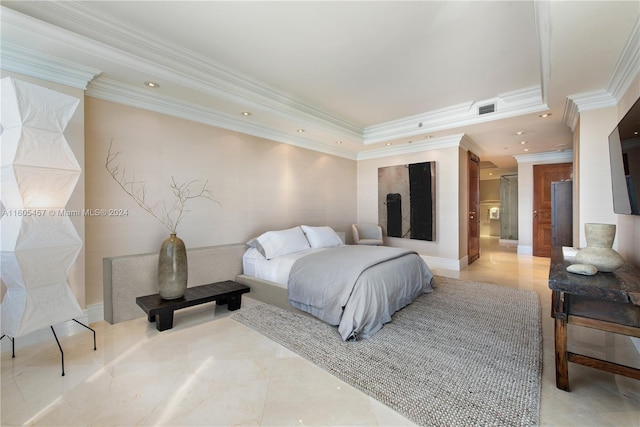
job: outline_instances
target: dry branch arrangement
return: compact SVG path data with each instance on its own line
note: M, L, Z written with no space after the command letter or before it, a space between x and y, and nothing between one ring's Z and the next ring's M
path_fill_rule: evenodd
M106 158L105 167L111 176L128 195L133 198L136 203L160 222L169 230L171 234L176 234L177 227L187 212L187 205L191 200L199 198L207 199L219 204L221 204L213 198L213 193L207 188L208 180L201 185L202 180L194 180L184 183L178 183L173 176L170 187L175 199L173 203L168 204L163 200L150 204L147 199L147 188L146 181L136 180L134 173L129 179L126 169L117 162L118 158L122 152L112 153L112 142L110 143ZM192 188L197 185L196 189Z

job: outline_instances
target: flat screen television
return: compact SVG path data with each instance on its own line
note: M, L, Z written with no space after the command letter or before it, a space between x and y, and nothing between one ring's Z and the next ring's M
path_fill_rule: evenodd
M609 146L611 167L614 213L640 215L639 205L640 201L640 100L639 98L609 136Z

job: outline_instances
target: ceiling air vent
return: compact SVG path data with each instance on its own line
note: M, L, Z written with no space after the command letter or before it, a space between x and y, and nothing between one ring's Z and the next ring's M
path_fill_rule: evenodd
M480 116L481 115L495 112L495 104L487 104L489 105L480 106L478 111Z

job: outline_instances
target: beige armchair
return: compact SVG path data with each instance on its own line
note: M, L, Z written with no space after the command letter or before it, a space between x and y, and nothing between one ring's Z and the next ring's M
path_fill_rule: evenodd
M353 235L354 243L358 245L383 245L383 240L382 229L379 225L375 224L367 224L363 223L361 224L352 224Z

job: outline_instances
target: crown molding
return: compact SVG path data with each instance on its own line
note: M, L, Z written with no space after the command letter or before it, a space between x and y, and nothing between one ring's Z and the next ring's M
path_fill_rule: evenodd
M607 85L607 91L611 93L618 102L620 101L634 80L640 73L640 16L639 16L625 45Z
M508 118L531 113L535 113L548 110L548 106L542 101L540 85L499 94L494 98L478 101L470 101L440 109L365 128L363 136L365 145L383 142L395 139L427 134L438 131L451 129ZM479 107L492 103L496 104L496 111L488 114L479 115L478 111Z
M53 82L75 88L85 90L91 81L102 72L101 71L30 50L20 47L8 42L0 41L1 63L2 69L32 77Z
M460 147L479 156L480 158L485 152L485 150L474 142L468 135L464 134L461 139L460 142Z
M151 92L143 88L136 87L104 78L100 78L91 83L85 95L100 99L200 123L279 142L352 160L359 160L377 158L434 150L455 146L459 146L482 156L484 150L464 134L458 134L426 141L397 146L385 147L364 152L356 153L328 145L322 144L310 139L288 134L277 129L247 121L246 119L223 113L214 109Z
M472 101L364 129L322 111L298 99L193 52L188 51L138 29L124 26L110 16L95 10L88 2L43 2L32 6L58 20L64 20L70 29L81 26L89 31L86 37L4 7L1 15L3 24L14 25L74 49L90 52L94 55L153 76L161 82L165 81L215 97L253 111L261 111L274 116L348 140L368 144L465 126L549 109L541 101L541 92L539 86L508 92L491 99L477 102ZM349 158L356 157L353 153L305 138L294 137L265 126L251 125L209 108L154 94L154 99L137 88L126 86L98 76L88 87L88 95L124 104L211 124L216 126ZM55 63L55 58L38 57L36 53L25 50L23 55L13 62L23 65L38 61L42 70L49 63ZM495 103L497 112L478 116L478 106ZM54 72L39 75L49 80L58 81Z
M607 85L607 89L576 94L567 97L563 118L563 122L574 132L581 112L616 106L634 81L640 73L640 16L637 20L625 45Z
M196 122L295 146L356 161L356 154L340 148L322 144L312 140L295 135L288 134L277 129L254 123L249 122L245 119L220 112L214 109L159 94L150 94L148 90L102 78L92 82L85 95L105 100Z
M569 127L573 133L574 132L579 118L579 112L578 105L571 99L567 98L565 101L565 106L562 119L563 123Z
M334 134L338 137L360 142L362 138L362 128L332 115L250 77L234 71L212 60L139 30L121 25L121 23L81 2L42 2L36 6L57 19L64 19L71 27L80 25L91 30L92 38L80 35L20 13L2 6L2 21L26 28L49 39L58 41L72 48L90 52L97 57L106 58L129 68L141 71L162 80L217 97L255 111L262 111Z
M498 95L494 98L476 102L472 101L378 125L363 129L318 109L247 76L241 74L205 57L178 47L163 40L136 29L123 26L111 17L95 10L85 3L67 2L44 2L37 7L58 19L64 19L71 27L79 25L90 28L93 39L73 33L4 7L2 17L5 22L5 14L14 23L79 50L90 50L95 55L146 73L159 79L168 81L243 106L250 110L261 111L335 135L339 138L360 142L366 145L443 130L547 110L546 104L542 103L540 87L526 88ZM476 108L489 103L496 103L496 112L479 116Z
M560 152L556 151L554 152L550 152L536 153L520 155L513 156L516 160L518 164L523 163L550 163L573 162L573 150L566 150Z
M391 146L358 153L357 158L358 161L408 154L413 154L415 153L452 147L456 147L461 146L461 142L465 136L463 133L440 138L436 138L428 141L408 143L401 146Z
M364 129L318 109L292 96L198 54L191 52L134 28L124 26L110 16L98 12L91 7L90 2L36 2L33 7L69 24L69 29L83 25L91 36L80 35L1 6L2 26L14 26L57 42L72 49L85 51L188 89L210 95L254 111L259 111L346 139L366 145L409 137L548 110L547 99L549 73L549 11L547 2L536 2L536 18L541 65L541 85L534 86L500 94L493 98L480 101L471 101L373 126ZM270 127L248 122L207 107L160 95L100 77L100 71L49 56L2 41L2 68L11 71L83 89L91 96L216 126L350 159L371 158L443 148L431 140L367 151L359 154L295 135L291 135ZM639 71L640 20L638 20L615 69L607 90L575 95L567 99L563 120L574 130L579 112L616 105ZM457 145L474 152L482 151L474 142L461 137ZM478 107L495 102L496 112L478 115Z
M574 131L580 114L582 112L617 106L617 99L610 93L604 90L597 90L569 96L568 95L565 105L563 116L563 123L568 126Z

